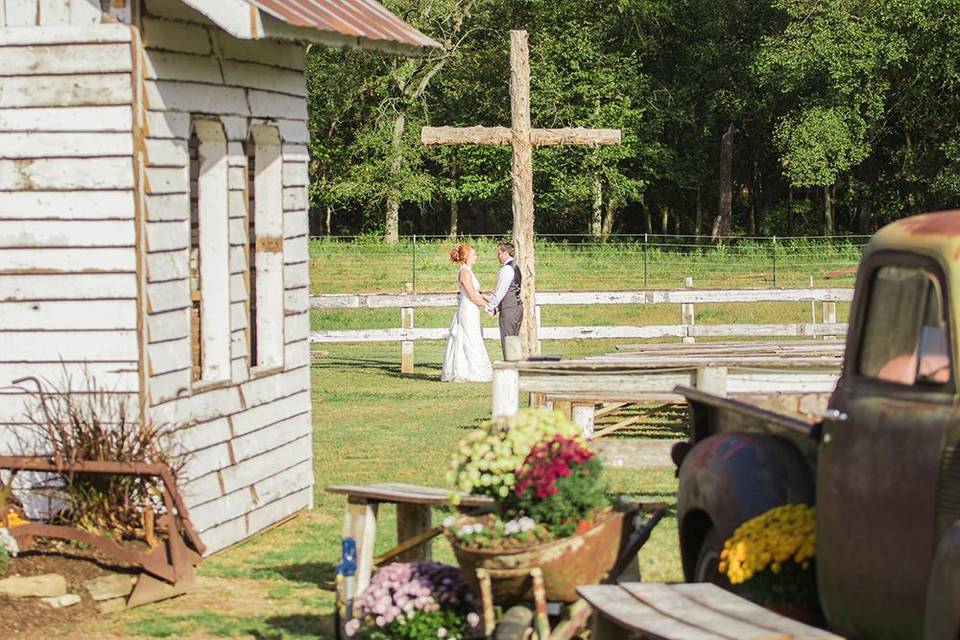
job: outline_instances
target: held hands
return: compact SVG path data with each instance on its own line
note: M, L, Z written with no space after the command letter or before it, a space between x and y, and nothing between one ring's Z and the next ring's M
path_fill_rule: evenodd
M496 313L495 309L494 311L488 311L487 313L488 317L493 318L495 317Z

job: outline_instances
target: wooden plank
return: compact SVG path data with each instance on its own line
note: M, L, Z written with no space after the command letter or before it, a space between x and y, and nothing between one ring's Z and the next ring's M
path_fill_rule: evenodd
M189 308L191 303L189 284L186 280L173 280L168 282L149 283L147 287L147 303L148 313L153 314L176 310Z
M669 585L657 584L626 583L619 586L639 600L661 613L689 624L740 640L790 640L790 636L776 627L768 628L752 624L744 619L729 616L719 611L699 606L697 602L686 597L682 591L675 591Z
M284 397L303 390L310 389L309 367L304 367L298 370L288 370L250 380L240 386L248 408L253 407L271 402L278 398Z
M303 406L302 412L280 420L268 426L245 435L236 437L232 442L234 452L237 462L261 455L278 447L311 434L311 429L309 407Z
M190 239L189 220L168 220L154 221L148 220L146 224L146 251L151 252L164 252L189 248Z
M148 111L146 115L147 131L147 136L154 139L188 139L190 135L191 117L189 113L165 111Z
M139 355L137 343L137 334L136 330L85 331L81 334L73 330L63 331L0 331L0 340L4 345L0 358L3 362L38 362L79 361L83 360L96 361L137 361Z
M403 484L372 484L370 485L340 485L328 486L324 489L327 493L340 494L372 501L379 502L431 505L449 505L450 490ZM462 494L460 504L468 507L481 506L488 506L493 504L493 500L487 497Z
M39 5L39 24L44 26L53 25L64 25L70 23L70 0L40 0Z
M208 56L166 51L158 51L147 49L144 57L146 78L156 80L175 80L206 83L217 85L224 84L223 77L217 59Z
M189 173L186 168L163 168L147 167L145 171L146 179L145 192L149 194L181 194L185 195L189 194L190 186Z
M172 432L172 437L185 452L192 452L204 449L229 441L231 437L229 422L225 417L198 425L177 428Z
M15 28L0 28L0 47L11 46L54 44L131 42L131 31L128 25L113 23L109 23L93 26L73 23L65 26L46 26L42 29L35 29L27 30Z
M33 26L37 24L38 6L37 0L5 0L6 14L6 25L13 27Z
M221 63L224 84L259 90L279 94L284 94L303 98L307 96L304 74L298 70L285 70L280 68L247 62L224 60ZM256 107L252 100L253 112L261 116L270 115ZM294 117L300 117L301 111L287 112Z
M306 210L298 210L296 211L286 211L283 215L283 234L285 239L305 238L309 233L309 223Z
M22 220L31 219L64 220L132 219L135 211L133 191L40 191L0 192L0 218Z
M12 248L65 247L133 247L135 243L135 228L132 220L89 220L75 221L53 220L0 220L0 249Z
M204 26L150 17L144 17L143 22L143 43L145 49L164 50L197 54L207 56L211 54L210 35L209 30Z
M671 588L678 593L706 607L733 617L789 634L796 640L821 639L841 640L840 636L793 620L780 615L726 591L715 585L702 583L672 585Z
M85 362L34 362L0 363L0 389L11 387L14 380L30 376L59 383L69 376L77 385L89 375L100 387L124 391L136 392L139 388L139 379L136 361L102 362Z
M0 191L63 190L132 189L134 185L132 158L92 158L79 162L74 159L56 158L58 159L0 160Z
M9 77L3 80L4 90L0 95L0 108L29 107L51 107L117 105L126 105L132 102L132 92L130 75L125 73L73 76L42 75Z
M397 539L400 544L406 541L424 534L432 528L431 508L429 505L397 504ZM396 561L405 562L419 562L432 560L432 545L428 541L398 555Z
M297 186L304 187L309 185L309 179L308 168L306 163L298 162L292 163L288 162L284 162L282 170L283 181L282 184L285 187L290 187Z
M107 44L79 44L16 46L0 47L0 77L54 74L123 73L131 71L132 65L129 43L109 43Z
M114 273L121 272L132 273L135 268L135 252L130 248L88 248L54 249L31 248L29 249L6 249L0 252L0 275L73 273L86 270L91 273Z
M236 413L243 409L243 404L237 386L215 386L207 389L195 389L190 397L179 398L168 402L157 403L153 406L152 413L156 420L181 424L191 422L198 424Z
M105 301L56 301L34 302L0 302L0 324L4 329L15 330L137 330L137 307L134 300L107 300Z
M146 139L145 144L145 163L153 167L189 167L190 159L187 140L175 139Z
M252 534L258 532L278 523L302 510L312 507L312 499L313 491L312 486L308 487L266 505L262 505L248 514L249 530Z
M0 109L0 131L7 132L27 131L36 132L87 131L128 132L132 130L132 115L130 106L105 106L103 107L66 107L10 108Z
M303 45L266 40L241 40L219 30L212 30L211 36L217 49L224 58L271 65L301 71L305 69L305 51Z
M236 88L193 82L154 80L146 80L146 102L149 109L178 111L195 113L218 114L250 115L244 90Z
M263 454L238 462L223 470L222 475L225 488L228 492L249 486L258 480L270 476L294 463L308 459L312 450L312 436L308 434L295 440L283 444Z
M189 255L187 249L150 253L146 254L147 280L152 283L167 282L174 280L185 280L189 274Z
M188 221L190 213L190 200L188 194L174 193L176 194L150 194L146 196L147 214L147 221L152 222L175 221Z
M137 294L136 280L133 274L108 274L93 273L89 274L46 274L0 275L0 301L7 302L15 301L125 299L135 299Z
M192 372L189 355L184 360L187 364L186 368L175 370L160 374L150 375L147 381L150 403L165 402L190 393L192 382Z
M716 640L729 637L708 631L662 614L639 601L618 585L590 585L577 587L577 592L599 613L619 626L641 634L645 637L660 640Z
M266 478L258 480L254 485L258 499L257 504L267 504L294 494L304 489L312 487L314 483L313 474L313 465L311 459L307 459Z
M100 4L97 0L70 0L70 23L73 25L92 25L100 23L103 15Z

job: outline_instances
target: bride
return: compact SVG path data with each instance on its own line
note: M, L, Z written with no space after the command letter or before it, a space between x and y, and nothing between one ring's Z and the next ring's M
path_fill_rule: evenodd
M476 251L468 245L464 244L450 251L451 261L460 265L458 277L458 306L450 328L450 333L447 341L441 375L441 381L469 382L483 382L492 380L492 371L490 361L483 341L480 310L486 305L487 300L480 295L479 282L471 270L477 259Z

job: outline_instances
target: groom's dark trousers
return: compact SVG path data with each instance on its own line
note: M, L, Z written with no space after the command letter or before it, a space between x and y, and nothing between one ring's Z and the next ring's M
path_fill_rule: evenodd
M523 308L519 301L515 295L507 295L499 307L499 326L502 352L505 360L506 356L505 340L506 336L518 336L523 318Z

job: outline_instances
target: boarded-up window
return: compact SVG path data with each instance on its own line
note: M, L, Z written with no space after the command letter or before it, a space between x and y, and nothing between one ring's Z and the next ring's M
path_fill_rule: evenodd
M249 319L250 367L274 368L283 365L284 351L283 325L284 319L282 172L281 141L277 127L258 125L252 127L250 139L247 144L249 212Z
M228 208L227 187L228 171L226 138L221 124L217 119L194 119L190 143L191 215L190 272L191 304L191 344L194 381L222 381L230 378L230 353Z

